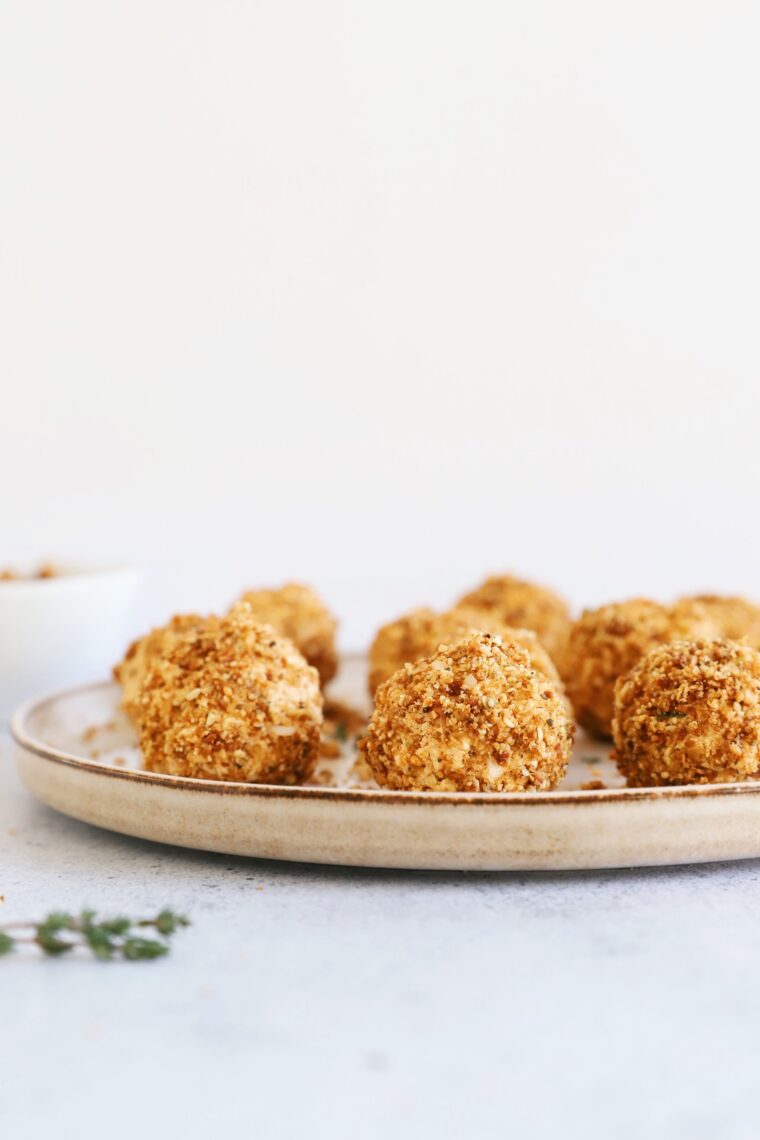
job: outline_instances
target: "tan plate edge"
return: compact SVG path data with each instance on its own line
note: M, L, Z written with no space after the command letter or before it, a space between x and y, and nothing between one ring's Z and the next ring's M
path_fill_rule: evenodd
M513 793L481 793L419 792L308 787L206 780L130 770L84 760L72 754L46 745L33 737L26 729L26 722L30 716L58 699L112 686L112 681L103 681L64 690L25 702L13 715L10 726L11 736L18 746L52 763L68 766L109 778L172 787L189 791L197 790L218 795L226 795L340 802L361 801L400 803L498 806L509 804L529 805L606 803L632 800L689 799L702 796L760 794L760 781L714 784L686 785L667 787Z

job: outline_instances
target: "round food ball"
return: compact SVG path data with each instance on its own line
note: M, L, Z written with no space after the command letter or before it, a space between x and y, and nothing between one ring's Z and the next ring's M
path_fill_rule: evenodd
M426 608L420 608L380 628L370 648L369 657L369 690L373 695L379 685L405 664L432 655L441 645L454 643L474 632L491 633L522 646L528 654L532 667L545 676L564 694L564 689L555 665L533 631L525 629L512 629L488 611L461 607L440 614Z
M492 633L501 637L503 641L515 643L526 651L532 668L548 679L558 691L567 705L568 711L572 717L572 711L564 689L564 685L556 665L536 633L531 629L510 626L492 618L486 611L460 606L449 612L458 618L469 622L473 631Z
M746 638L750 645L760 649L760 606L742 597L707 595L699 595L694 597L682 599L682 604L697 604L708 614L715 626L715 636L735 640Z
M526 628L534 631L552 658L557 661L563 650L569 629L570 618L567 603L560 597L544 587L509 576L490 577L479 587L461 598L456 606L486 610L511 628Z
M667 607L649 599L637 598L625 602L609 604L593 610L587 610L572 624L561 664L561 673L578 722L596 736L609 737L612 731L615 681L632 668L643 654L653 647L683 637L713 636L714 627L700 607L689 604Z
M557 689L532 668L526 651L493 635L478 632L454 644L442 647L431 657L405 666L378 687L374 712L359 748L377 782L387 789L453 792L505 792L552 789L564 775L572 746L573 727Z
M333 678L337 670L338 661L335 642L337 622L317 593L309 586L297 583L289 583L277 589L262 589L245 592L241 600L249 604L257 620L270 625L279 633L293 642L309 663L317 669L323 685Z
M113 668L113 676L122 686L121 707L135 724L138 721L142 684L152 657L161 651L166 641L175 635L200 628L206 619L195 614L174 616L166 626L155 628L146 635L132 642L127 651L123 660Z
M614 728L615 756L619 769L631 787L732 782L760 778L760 653L747 645L726 640L676 641L649 651L628 674L616 683Z
M242 602L223 618L208 618L197 629L167 632L159 651L153 652L141 688L138 722L145 769L179 776L260 783L297 784L309 777L318 758L322 717L322 700L317 671L309 665L291 641L255 620L250 608Z

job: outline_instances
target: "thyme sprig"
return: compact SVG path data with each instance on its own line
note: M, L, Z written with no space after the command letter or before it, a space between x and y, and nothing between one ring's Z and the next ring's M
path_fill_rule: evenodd
M58 957L80 948L88 949L98 960L107 961L119 958L132 961L158 958L169 953L171 935L190 924L188 918L167 908L152 918L136 919L120 916L101 920L93 910L83 910L78 916L64 912L52 912L39 922L18 922L0 926L0 958L25 945L34 946L47 956ZM150 931L158 937L146 937L142 931Z

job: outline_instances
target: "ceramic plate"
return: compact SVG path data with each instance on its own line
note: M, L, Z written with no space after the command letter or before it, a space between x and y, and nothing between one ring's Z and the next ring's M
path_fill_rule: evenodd
M20 776L33 793L48 805L76 819L131 836L208 851L263 858L387 868L490 871L580 869L714 861L760 856L760 783L653 789L625 789L605 750L581 734L566 780L555 792L515 794L404 793L381 791L360 782L353 774L354 744L341 745L341 756L321 763L314 785L296 788L184 779L143 772L132 728L118 710L119 689L108 682L53 695L26 705L15 716L12 727ZM331 691L334 697L355 707L365 703L365 661L348 657ZM584 790L582 784L604 783L601 790Z

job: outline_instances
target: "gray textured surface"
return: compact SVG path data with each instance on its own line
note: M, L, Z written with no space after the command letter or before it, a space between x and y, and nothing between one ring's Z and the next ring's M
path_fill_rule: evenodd
M50 961L20 956L0 962L0 1134L37 1138L51 1133L87 1137L247 1135L265 1137L616 1137L757 1137L760 1127L755 1088L760 1057L760 862L632 872L487 876L368 872L246 861L179 851L118 837L60 817L35 802L17 782L8 744L0 750L0 911L7 921L61 907L143 912L168 904L189 911L194 921L168 959L155 963L101 965L89 960Z

